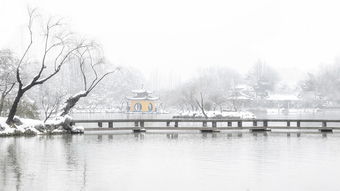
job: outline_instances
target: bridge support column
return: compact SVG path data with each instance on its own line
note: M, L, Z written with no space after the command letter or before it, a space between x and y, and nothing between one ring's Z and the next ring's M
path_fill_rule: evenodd
M333 132L333 129L331 128L327 128L327 122L326 121L322 121L322 128L319 129L320 132Z
M205 121L203 121L202 124L203 127L207 127L207 122Z
M242 121L238 121L238 127L242 127Z
M135 121L134 123L135 127L139 127L139 125L138 121Z
M166 124L167 127L171 126L170 125L170 121L167 121Z
M230 121L227 122L229 128L230 127L232 126L232 122Z
M287 127L290 127L290 121L287 121Z
M98 122L98 127L102 128L102 122Z
M176 121L174 125L174 127L178 127L178 121Z
M301 127L301 122L299 121L297 121L297 127Z
M108 122L108 126L109 128L113 128L113 122Z
M253 121L253 126L256 127L257 125L257 121Z
M215 128L217 127L217 122L215 121L212 122L212 127Z
M264 127L268 127L268 121L266 119L264 122L263 120L263 125Z
M254 125L254 128L252 128L248 131L253 132L261 132L272 131L270 130L272 129L268 128L268 122L269 121L265 120L263 122L263 127L258 127Z

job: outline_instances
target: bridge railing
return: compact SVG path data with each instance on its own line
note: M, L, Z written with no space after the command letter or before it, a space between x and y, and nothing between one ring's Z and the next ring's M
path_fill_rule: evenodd
M186 123L200 123L200 126L195 125L194 128L200 128L200 130L208 130L208 124L212 124L209 128L225 130L230 129L242 129L259 130L282 129L317 129L321 131L331 131L334 129L340 129L340 120L326 119L93 119L89 120L73 120L71 124L84 123L93 123L98 125L98 129L103 128L103 124L107 122L107 128L121 127L113 124L126 123L132 123L134 129L149 128L153 127L147 127L144 123L162 123L165 125L162 127L158 127L164 129L172 127L179 127ZM251 125L244 126L245 123L249 124L250 122ZM302 125L308 123L308 126ZM276 126L279 122L280 126ZM333 124L333 126L329 126L329 124ZM310 126L311 122L314 125Z

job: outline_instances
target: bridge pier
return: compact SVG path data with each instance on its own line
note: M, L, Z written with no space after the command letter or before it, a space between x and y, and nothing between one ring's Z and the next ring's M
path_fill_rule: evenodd
M138 129L133 129L133 133L139 133L146 132L146 129L144 128L140 128Z
M257 121L253 121L253 126L256 127L257 125Z
M216 133L221 131L218 129L217 128L217 123L216 121L212 121L212 127L210 128L201 129L200 132L203 133ZM207 127L207 122L205 121L203 121L202 125L204 126L202 127Z
M238 123L237 121L238 127L242 127L242 121L238 121Z
M260 127L256 128L252 128L248 130L251 132L264 132L271 131L271 129L266 127Z
M333 129L331 128L322 128L318 130L320 131L318 132L332 133L333 131Z
M200 132L203 133L217 133L221 131L215 128L210 128L212 129L201 129Z
M268 121L266 120L263 121L263 126L266 127L268 127Z
M98 127L102 128L102 122L98 122Z
M258 127L257 125L257 121L253 121L253 125L254 127L249 129L250 132L264 132L271 131L270 127L269 129L268 126L268 122L269 121L265 120L263 122L263 127Z
M333 129L331 128L327 128L327 121L322 121L322 128L319 129L320 132L333 132Z
M133 130L134 133L137 133L146 132L146 129L144 127L144 121L135 121L135 128ZM140 128L137 127L141 126L140 127Z
M108 122L108 126L109 128L113 128L113 122Z

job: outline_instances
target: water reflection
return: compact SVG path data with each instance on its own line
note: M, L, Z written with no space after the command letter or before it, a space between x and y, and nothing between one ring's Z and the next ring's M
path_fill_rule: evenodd
M80 190L83 191L81 190L86 190L87 176L87 166L86 159L83 164L83 171L82 176L83 174L82 181L83 179L82 184L82 186Z
M149 191L160 190L247 190L290 190L289 185L294 185L297 191L306 188L310 190L319 190L326 186L328 190L336 190L340 185L337 180L340 175L340 167L337 162L340 157L339 143L340 145L340 134L291 132L289 140L286 133L258 132L254 133L242 132L222 133L138 133L99 135L61 136L41 136L30 138L6 138L0 139L0 190L145 190Z
M143 132L139 132L137 133L133 133L135 138L137 138L134 140L143 140L145 136L145 133Z
M21 154L16 152L20 152L20 148L17 148L16 145L16 141L15 141L7 147L7 154L9 165L10 167L11 165L12 171L13 171L16 182L16 190L20 190L21 186L21 180L22 174L20 164L20 156L17 156Z
M113 135L111 134L112 135L108 135L109 140L112 140L113 139Z
M100 143L102 140L103 135L97 135L97 139Z
M168 139L178 139L178 133L167 133L166 136Z

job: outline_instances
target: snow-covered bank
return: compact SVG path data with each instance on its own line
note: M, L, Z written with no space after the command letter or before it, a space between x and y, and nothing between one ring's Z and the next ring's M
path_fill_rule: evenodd
M15 117L14 121L15 121L13 125L9 126L6 122L6 118L2 117L0 117L0 136L7 136L34 135L49 134L72 133L82 133L84 132L84 128L80 126L71 126L71 120L72 120L70 116L67 116L63 117L59 117L49 120L44 123L44 122L40 120L28 119L23 118Z
M247 119L255 119L256 117L252 112L246 111L206 111L206 114L208 118L230 118ZM202 118L205 116L201 113L203 112L194 111L191 111L187 112L180 112L179 115L174 116L174 118Z

